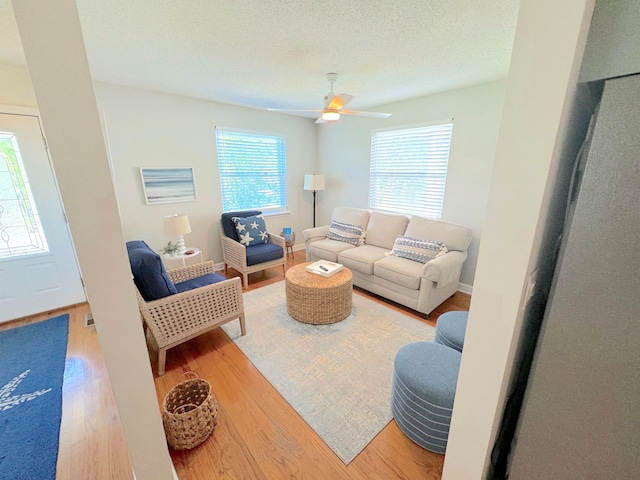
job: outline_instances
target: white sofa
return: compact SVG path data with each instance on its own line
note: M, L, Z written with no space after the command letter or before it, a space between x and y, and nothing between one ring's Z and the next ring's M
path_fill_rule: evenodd
M424 217L385 213L349 207L336 207L332 213L332 221L361 226L366 230L365 244L360 246L327 238L330 225L307 229L302 232L305 243L307 262L322 259L343 264L352 271L354 285L427 315L457 291L461 271L472 236L471 229L460 225ZM425 264L390 254L398 235L424 240L442 241L449 251Z

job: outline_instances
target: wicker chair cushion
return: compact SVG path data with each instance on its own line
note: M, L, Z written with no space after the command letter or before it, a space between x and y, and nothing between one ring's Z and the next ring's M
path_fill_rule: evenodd
M160 256L156 253L143 241L132 241L127 243L128 256L135 283L139 290L145 301L151 301L177 293L176 287L167 275L164 265Z
M247 266L255 265L270 261L279 259L284 256L284 251L281 246L271 243L266 243L247 247L246 248Z
M213 273L215 274L209 274L182 282L176 283L175 286L177 293L180 293L191 290L195 288L203 287L212 284L222 281L227 280L223 275Z
M235 222L231 219L234 217L245 217L259 215L263 213L260 211L237 211L235 212L227 212L222 214L221 217L222 225L224 234L228 237L233 239L239 242L239 238L237 234Z

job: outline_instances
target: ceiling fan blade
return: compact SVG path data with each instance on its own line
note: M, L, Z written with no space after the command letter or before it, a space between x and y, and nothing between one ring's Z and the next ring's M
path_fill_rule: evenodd
M340 110L341 114L361 116L375 118L387 118L393 115L389 113L375 112L361 111L349 110Z
M320 116L316 119L315 123L317 124L328 123L327 121L322 118L322 116Z
M293 113L301 113L299 114L308 113L319 113L323 111L324 110L318 109L285 109L271 108L267 108L268 111L280 112Z
M330 100L327 107L329 109L340 110L351 101L354 97L348 94L336 94Z

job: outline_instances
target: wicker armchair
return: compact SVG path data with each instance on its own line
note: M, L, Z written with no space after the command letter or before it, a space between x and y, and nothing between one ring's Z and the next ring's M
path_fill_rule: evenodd
M167 350L235 319L239 319L242 336L246 333L242 288L239 278L225 279L214 273L214 263L210 261L171 270L165 271L160 258L153 252L146 254L134 249L142 242L137 241L128 243L130 261L134 272L134 280L139 308L144 323L145 333L149 330L157 346L158 352L158 375L163 375L165 371L166 355ZM145 300L141 288L148 297L150 290L143 288L135 275L144 269L159 278L160 283L164 282L170 289L164 297ZM146 262L143 268L139 267L140 255L145 255L142 261Z
M221 219L221 226L220 230L223 254L223 258L225 263L225 275L229 266L242 274L244 288L248 287L248 274L276 266L282 265L283 277L286 270L285 241L283 237L268 232L269 243L250 247L246 247L240 243L231 218L234 216L244 217L260 215L261 211L245 211L241 212L233 212L223 213ZM264 250L264 248L270 248L267 258L275 256L278 257L269 260L256 263L253 262L251 256L251 250L257 249ZM276 250L279 246L280 251Z

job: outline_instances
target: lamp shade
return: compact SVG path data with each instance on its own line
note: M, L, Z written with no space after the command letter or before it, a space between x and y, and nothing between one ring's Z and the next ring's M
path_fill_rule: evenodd
M172 236L178 236L187 234L191 232L191 228L189 222L187 214L172 214L164 217L164 228L166 233Z
M304 185L303 189L305 190L320 191L325 189L324 184L324 176L317 174L305 174L304 179Z

